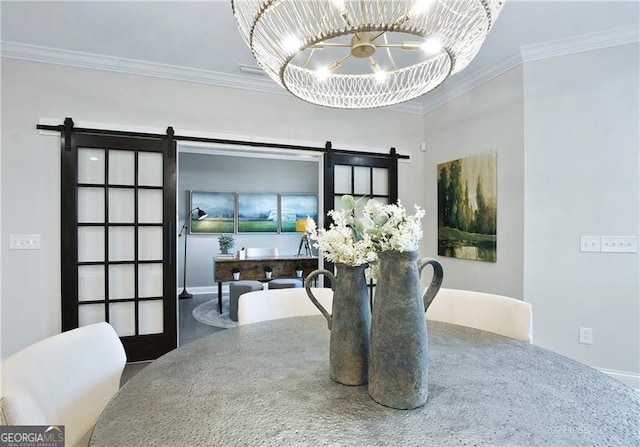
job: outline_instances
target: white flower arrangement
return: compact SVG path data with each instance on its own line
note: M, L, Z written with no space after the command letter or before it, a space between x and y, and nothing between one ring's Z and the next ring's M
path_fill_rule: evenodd
M328 261L355 266L366 264L375 265L377 261L377 253L388 250L405 251L413 251L418 249L422 233L421 220L425 213L419 206L415 206L415 212L414 216L409 216L400 201L396 204L385 205L373 199L369 200L365 206L360 209L356 200L352 196L346 195L342 197L341 210L332 210L327 214L334 220L328 230L318 229L313 221L308 222L309 237L314 241L314 247L322 250ZM355 214L361 214L362 218L357 218ZM376 276L374 271L372 276Z
M399 199L397 204L384 204L370 199L363 209L363 215L361 222L364 230L370 239L376 252L393 250L402 252L418 250L420 241L423 234L421 221L426 212L415 204L415 214L411 216L407 214L406 210Z
M352 266L357 266L373 262L377 259L377 255L372 249L371 240L358 230L359 224L355 216L355 200L350 196L343 196L341 210L332 210L327 213L333 220L328 230L318 229L311 219L307 224L307 230L315 248L320 249L328 260L335 263L340 263Z

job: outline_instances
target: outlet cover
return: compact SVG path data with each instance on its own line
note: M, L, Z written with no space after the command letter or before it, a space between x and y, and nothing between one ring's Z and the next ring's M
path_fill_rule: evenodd
M580 327L579 330L579 342L582 344L592 344L593 342L593 335L592 328L588 328Z

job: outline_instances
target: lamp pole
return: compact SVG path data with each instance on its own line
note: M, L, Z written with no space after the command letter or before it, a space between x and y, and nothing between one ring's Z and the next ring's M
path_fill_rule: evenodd
M183 290L179 295L179 299L188 299L194 296L186 290L186 277L187 255L187 245L188 233L185 232L189 221L190 221L193 211L198 210L198 220L201 220L207 217L207 213L206 213L198 207L195 207L188 212L181 230L178 237L182 237L183 233L185 238L184 241L184 251L183 274Z

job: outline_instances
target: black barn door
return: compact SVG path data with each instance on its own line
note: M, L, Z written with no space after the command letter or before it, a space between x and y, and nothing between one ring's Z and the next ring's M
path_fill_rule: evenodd
M177 347L176 309L175 226L176 145L171 137L148 138L75 132L69 128L62 138L61 156L62 194L61 200L62 282L62 331L102 321L109 322L120 336L129 361L153 359Z
M374 199L386 204L395 203L398 199L398 189L397 185L398 177L398 158L393 147L389 154L355 153L333 152L328 142L324 162L324 211L325 217L330 209L340 209L341 197L346 194L352 195L355 199L363 198L362 200ZM333 272L333 264L325 260L324 268ZM327 229L330 222L328 220L324 222Z

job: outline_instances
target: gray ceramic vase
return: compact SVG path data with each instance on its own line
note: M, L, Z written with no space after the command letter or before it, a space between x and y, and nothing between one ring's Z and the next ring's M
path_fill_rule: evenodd
M316 307L320 310L327 320L330 331L330 356L329 360L330 378L335 382L346 385L362 385L367 383L368 375L369 339L371 324L371 313L367 290L365 274L366 265L360 266L351 266L343 264L336 264L336 276L324 269L315 270L308 275L305 281L305 286L308 296ZM321 274L329 277L334 291L331 315L317 300L310 289L311 279Z
M427 330L425 312L437 293L442 283L443 273L441 264L433 259L425 258L418 260L418 252L387 251L379 253L380 271L377 282L372 314L368 392L371 398L382 405L398 409L411 409L423 406L428 399L428 357ZM431 283L423 296L420 275L426 265L433 265L434 275Z

